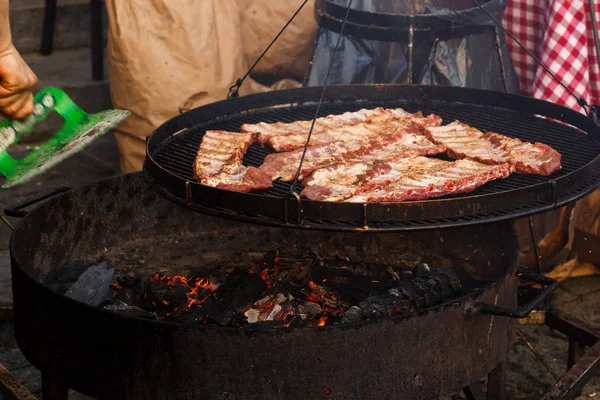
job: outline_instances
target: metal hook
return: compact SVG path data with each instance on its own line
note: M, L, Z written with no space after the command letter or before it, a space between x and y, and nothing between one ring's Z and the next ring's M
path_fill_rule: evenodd
M295 192L288 192L284 195L283 199L284 205L284 222L289 224L289 205L288 207L290 197L294 198L296 202L296 223L300 223L302 220L302 202L299 194Z
M240 88L243 81L241 78L238 78L235 84L233 85L229 88L229 92L227 98L235 98L239 97L239 88Z

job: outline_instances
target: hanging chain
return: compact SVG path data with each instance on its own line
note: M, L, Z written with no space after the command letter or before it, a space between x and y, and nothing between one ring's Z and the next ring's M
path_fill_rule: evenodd
M227 98L235 97L239 97L239 90L244 81L251 73L260 61L295 18L303 8L307 4L308 0L304 0L304 1L301 5L283 27L276 36L258 58L242 78L238 78L235 84L229 88L229 92Z
M591 118L595 121L597 120L597 114L595 106L590 106L583 97L579 97L560 80L555 75L551 70L526 48L521 44L519 40L515 37L482 6L477 0L472 1L500 28L520 47L560 85L572 96L576 99L577 103L582 107L587 116Z
M318 117L323 100L325 92L335 56L340 45L343 34L353 0L350 0L342 23L337 41L328 66L318 104L316 110L308 135L295 177L290 189L289 194L294 194L305 157L317 118Z
M593 26L593 34L595 46L597 65L600 71L600 41L598 31L598 26L596 18L596 11L594 3L594 0L588 0L589 9L590 9L591 18Z

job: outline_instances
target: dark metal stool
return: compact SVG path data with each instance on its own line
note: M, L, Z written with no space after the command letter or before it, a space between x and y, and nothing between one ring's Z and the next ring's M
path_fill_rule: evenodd
M91 39L92 77L95 81L103 80L103 54L104 48L102 26L102 0L90 0ZM53 37L55 28L57 0L45 0L45 5L44 22L42 34L41 49L41 54L46 55L50 55L53 50Z

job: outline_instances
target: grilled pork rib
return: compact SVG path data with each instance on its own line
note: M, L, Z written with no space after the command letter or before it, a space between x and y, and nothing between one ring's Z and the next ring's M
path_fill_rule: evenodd
M401 109L391 109L377 108L372 110L363 109L356 112L351 112L338 115L331 115L317 119L311 136L310 145L315 145L329 142L333 140L367 140L378 135L384 135L401 127L410 127L413 123L420 127L441 125L441 118L433 114L427 117L423 117L422 113L411 114ZM258 143L271 145L277 151L288 151L304 147L313 121L297 121L290 123L283 123L279 122L270 124L264 123L242 125L242 131L256 133Z
M538 142L534 143L524 142L515 138L510 138L493 132L489 132L483 135L483 138L491 142L497 148L499 148L507 154L507 159L510 164L514 166L517 173L528 174L535 174L544 176L548 176L561 169L561 154L549 146Z
M487 164L502 164L507 162L507 155L505 151L495 146L489 141L481 138L485 135L481 131L457 121L450 124L442 126L425 128L426 136L435 143L446 146L448 155L456 159L467 158Z
M439 154L445 152L445 147L434 144L411 128L406 130L400 130L389 135L376 138L366 141L355 140L346 142L338 141L311 146L307 150L299 178L302 179L316 169L329 165L341 162L351 162L385 160L392 160L409 157ZM303 151L303 147L293 151L268 155L260 169L270 176L274 180L280 178L284 181L291 181L295 176Z
M487 164L499 164L508 163L512 165L517 173L547 176L555 172L561 168L561 155L551 147L541 143L530 143L491 132L485 133L458 121L444 126L425 128L426 135L434 142L445 145L450 156L457 159L467 158Z
M370 192L376 190L386 191L389 185L403 178L410 177L417 179L427 173L445 167L449 162L433 158L419 157L414 157L391 161L370 161L351 163L342 163L319 169L304 181L305 188L300 194L310 199L335 202L344 201L365 192Z
M255 141L256 133L239 133L224 131L207 131L200 145L194 164L194 173L197 180L201 183L209 186L241 192L247 192L271 187L272 182L268 175L254 167L247 167L242 164L243 158L250 145Z
M305 157L299 177L305 187L301 194L309 199L336 202L385 202L419 200L472 191L489 181L508 177L513 172L548 176L561 168L561 155L551 147L541 143L529 143L492 132L485 133L458 121L441 127L441 118L433 114L425 118L421 112L411 114L402 109L375 108L318 118ZM269 188L274 180L291 181L295 177L312 121L297 121L290 123L263 123L242 125L244 132L208 131L203 138L194 165L195 178L202 184L240 192ZM278 153L268 155L260 168L247 167L242 164L244 155L253 142L271 145ZM458 161L445 161L423 156L440 154L444 152Z
M350 202L389 202L412 201L429 199L451 194L469 193L488 182L508 177L512 171L512 166L507 164L490 165L464 159L451 162L443 161L447 165L441 168L437 167L431 170L409 176L404 176L384 187L364 192L346 200Z

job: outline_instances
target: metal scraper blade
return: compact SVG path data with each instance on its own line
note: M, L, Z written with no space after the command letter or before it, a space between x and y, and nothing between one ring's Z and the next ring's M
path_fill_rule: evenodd
M82 120L70 127L73 131L68 139L58 137L54 137L43 144L37 149L23 158L19 160L12 174L7 176L2 188L7 189L26 182L42 174L74 154L82 150L92 142L113 129L122 122L130 115L130 111L116 110L109 110L98 113L86 115Z

